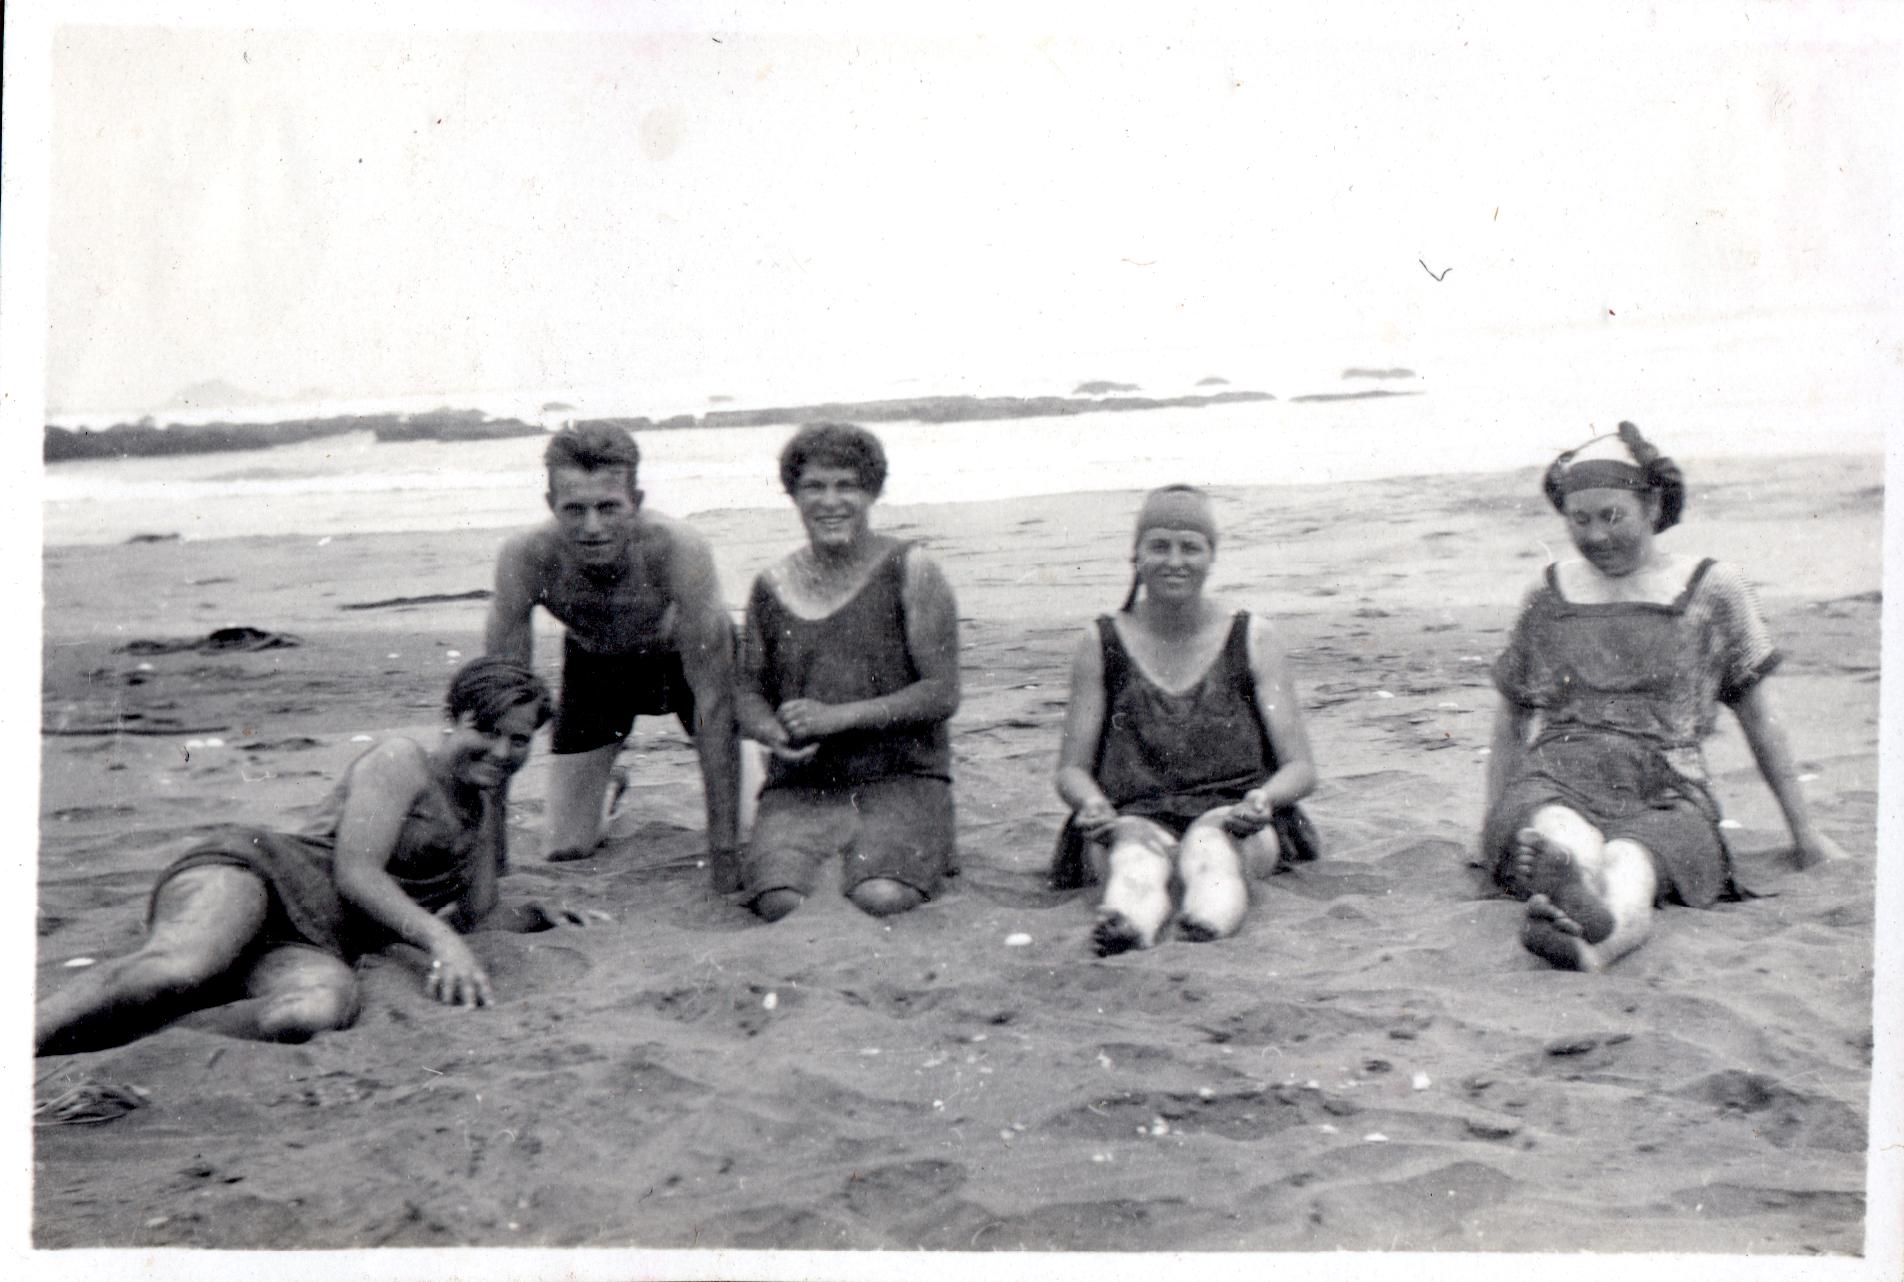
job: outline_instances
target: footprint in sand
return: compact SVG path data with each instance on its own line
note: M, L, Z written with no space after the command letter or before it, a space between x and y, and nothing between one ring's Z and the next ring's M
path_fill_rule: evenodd
M1778 1148L1819 1148L1844 1152L1862 1152L1866 1144L1865 1120L1857 1110L1829 1096L1792 1090L1770 1076L1733 1069L1715 1073L1676 1093L1715 1105L1720 1116L1749 1122L1752 1133Z

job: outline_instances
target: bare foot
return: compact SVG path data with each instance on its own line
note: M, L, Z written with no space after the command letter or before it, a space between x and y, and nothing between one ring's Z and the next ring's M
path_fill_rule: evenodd
M1224 937L1214 928L1199 920L1187 916L1179 918L1176 927L1177 938L1190 942L1211 942Z
M1597 973L1603 965L1592 945L1584 939L1581 925L1557 906L1545 894L1536 894L1529 899L1521 936L1523 946L1556 968Z
M1546 898L1566 918L1577 925L1580 937L1590 944L1599 943L1612 933L1616 924L1612 912L1603 899L1588 886L1579 866L1568 851L1533 828L1528 826L1517 833L1512 861L1512 879L1527 895Z
M1148 946L1141 933L1123 913L1110 911L1101 915L1093 930L1093 946L1098 956L1105 957Z

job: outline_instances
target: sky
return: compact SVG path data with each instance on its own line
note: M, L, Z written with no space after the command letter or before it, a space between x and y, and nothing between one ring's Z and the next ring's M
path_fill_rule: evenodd
M650 385L692 393L855 390L914 382L1005 391L1044 370L1079 378L1166 367L1188 374L1254 369L1265 352L1326 347L1354 357L1622 324L1637 332L1717 317L1859 313L1894 344L1904 257L1891 229L1901 174L1898 22L1881 10L1695 6L1552 26L1482 9L1404 20L1363 8L1281 22L1213 6L1084 28L1039 10L955 29L832 13L797 31L778 6L752 24L719 6L482 8L476 21L425 5L318 30L318 11L293 7L267 27L57 24L51 51L45 390L50 412L152 409L188 385L217 379L265 398L357 398L485 389Z

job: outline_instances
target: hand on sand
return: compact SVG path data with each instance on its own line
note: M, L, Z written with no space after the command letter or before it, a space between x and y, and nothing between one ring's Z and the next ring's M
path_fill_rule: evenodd
M793 741L804 743L825 738L848 728L838 706L815 700L802 698L790 700L780 705L776 712L777 718Z
M493 997L488 977L473 953L460 939L452 938L442 942L433 953L425 986L432 999L450 1005L482 1006L490 1004Z
M1849 854L1835 840L1820 832L1813 832L1795 842L1792 856L1795 866L1802 870L1808 870L1824 864L1849 859Z
M1116 809L1107 798L1100 795L1090 800L1075 812L1072 822L1084 837L1095 842L1108 841L1118 816Z
M1273 812L1268 804L1266 793L1260 789L1254 789L1245 794L1241 801L1233 805L1223 822L1226 831L1235 837L1246 838L1260 831L1272 822Z

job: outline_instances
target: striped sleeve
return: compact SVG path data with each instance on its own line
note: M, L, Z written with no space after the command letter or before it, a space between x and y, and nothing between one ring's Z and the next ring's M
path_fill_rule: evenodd
M1738 569L1728 565L1714 564L1705 578L1704 588L1710 595L1711 615L1716 634L1714 652L1719 678L1718 698L1728 705L1743 697L1778 666L1782 658L1765 624L1753 586Z

